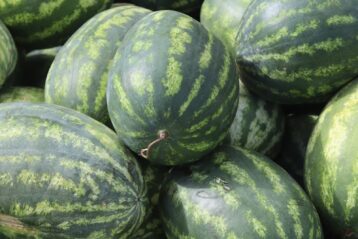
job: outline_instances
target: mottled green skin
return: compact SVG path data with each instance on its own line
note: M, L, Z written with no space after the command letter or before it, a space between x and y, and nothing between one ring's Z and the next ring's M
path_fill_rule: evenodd
M139 6L141 6L154 10L166 10L164 9L171 10L169 9L174 10L186 13L191 13L200 8L203 1L204 0L174 0L176 1L168 0L131 0L129 1Z
M16 65L17 59L17 50L14 42L8 30L4 24L0 21L0 87L2 86L7 78L12 72L14 69Z
M131 238L136 239L164 239L165 237L164 231L162 226L162 222L159 215L159 204L158 206L159 193L163 183L169 172L169 168L166 167L153 165L143 159L137 159L140 165L143 173L143 177L147 187L148 196L150 200L150 206L146 214L146 218L140 228L133 234Z
M326 107L321 115L309 141L307 148L305 167L305 183L312 200L316 206L324 223L332 231L341 237L352 238L358 238L358 150L356 142L358 142L358 130L357 126L358 122L358 81L354 80L335 96Z
M119 142L115 133L100 123L83 114L60 106L36 103L9 103L0 105L0 214L0 233L4 234L10 238L21 238L27 236L31 238L129 238L130 234L136 230L144 219L148 202L140 168L135 159L127 149Z
M44 102L44 90L40 88L28 87L12 87L0 92L0 103L19 102Z
M327 101L338 89L358 75L358 37L356 29L358 28L358 5L355 1L349 0L334 1L322 0L311 1L307 0L254 0L243 16L236 42L236 54L242 80L249 88L261 96L269 100L284 104L301 104Z
M212 150L224 139L236 113L238 101L239 82L237 78L235 61L227 48L198 22L186 15L172 11L157 11L143 18L128 32L123 41L123 46L117 53L109 77L107 96L107 101L110 117L115 129L121 138L133 151L138 153L159 137L158 133L164 129L168 135L166 139L156 143L150 148L148 159L156 164L171 165L177 165L195 161Z
M210 31L219 38L226 44L232 48L234 53L235 40L241 21L241 19L245 11L251 0L205 0L203 4L201 9L200 20L203 25Z
M0 19L8 26L14 37L16 42L28 48L36 49L40 49L62 45L72 33L76 31L80 26L97 13L110 7L112 0L31 0L31 2L23 0L2 0L0 3Z
M231 145L241 147L262 153L274 157L279 151L284 130L285 122L285 117L279 105L265 101L248 91L246 87L242 84L240 84L239 103L235 118L230 128L229 141Z
M128 30L139 20L149 13L149 10L131 5L124 5L103 12L97 15L90 20L79 29L62 48L56 57L50 69L46 82L45 92L46 102L64 106L70 108L74 109L102 122L106 123L109 119L106 101L106 92L108 76L108 72L111 67L111 63L116 52Z
M27 53L23 65L24 76L22 80L16 85L27 86L33 86L37 87L44 88L46 80L47 75L51 65L57 54L60 51L61 47L60 46L52 48L31 51L31 52Z
M314 127L316 123L318 116L314 115L288 115L286 119L286 123L285 132L282 141L282 149L279 155L275 160L282 167L303 187L304 185L304 168L305 156L308 142L311 135Z
M159 202L161 206L161 214L167 237L173 239L181 238L190 239L214 238L237 239L282 238L292 239L297 238L305 239L318 238L323 238L319 217L313 205L300 187L286 172L273 162L264 156L243 149L226 146L218 149L197 163L182 169L174 169L163 187Z

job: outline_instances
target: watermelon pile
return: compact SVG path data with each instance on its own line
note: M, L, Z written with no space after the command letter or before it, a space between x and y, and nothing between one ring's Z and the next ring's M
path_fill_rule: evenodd
M0 239L228 239L358 239L358 3L352 0L35 0L0 0Z

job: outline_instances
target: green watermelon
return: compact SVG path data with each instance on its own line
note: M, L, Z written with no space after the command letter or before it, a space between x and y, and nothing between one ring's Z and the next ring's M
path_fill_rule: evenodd
M221 41L207 31L200 23L188 16L174 11L165 10L152 13L143 18L132 27L124 38L121 48L117 51L109 77L107 96L108 108L111 120L120 138L134 151L156 164L171 165L177 165L195 161L212 150L225 138L236 113L239 92L239 82L237 78L235 62L227 47L223 45Z
M358 27L358 5L356 1L348 0L333 1L323 0L312 1L308 0L254 0L243 16L236 42L236 58L239 66L241 78L247 87L268 100L284 104L301 104L327 101L337 90L358 75L358 39L356 34Z
M307 149L304 175L306 186L311 197L319 212L324 224L331 230L330 235L336 234L342 238L358 238L358 150L357 146L358 138L358 80L355 80L338 93L329 103L320 116L317 124L309 141Z
M141 6L154 10L165 10L165 9L169 10L173 10L180 11L186 13L191 13L195 11L196 10L200 9L203 0L177 0L173 1L167 0L131 0L129 1L139 6Z
M235 118L230 128L229 139L229 143L234 146L242 147L251 150L259 152L270 156L274 156L279 152L282 138L284 131L285 117L279 105L265 101L248 91L246 87L240 82L239 103Z
M26 0L8 1L2 0L0 3L0 19L7 25L14 36L16 42L28 48L47 48L62 45L72 33L76 31L82 24L97 13L111 6L112 0L32 0L30 1Z
M279 155L275 160L282 167L302 186L304 186L303 177L305 156L307 147L308 141L312 133L314 127L316 123L318 116L314 115L288 115L286 120L286 124L285 131L282 141L282 149Z
M203 4L201 9L200 20L203 25L210 31L219 38L226 44L233 49L235 48L235 40L243 14L249 4L252 0L205 0Z
M109 119L106 101L106 92L108 72L111 67L111 63L118 47L120 46L125 35L132 25L151 11L132 5L124 5L119 7L113 8L98 14L81 27L67 42L56 57L51 67L46 80L45 94L46 102L60 105L74 109L102 122L106 123Z
M4 24L0 21L0 87L3 85L7 78L13 71L16 65L17 61L17 50L14 42L8 30Z
M160 197L161 213L167 237L173 239L183 238L188 239L223 238L228 239L238 239L281 238L294 239L323 238L319 217L313 205L298 184L281 168L272 161L261 155L242 149L230 146L226 146L218 149L200 161L190 166L183 168L177 168L172 171L169 180L165 183Z
M127 149L118 140L115 133L103 125L87 116L75 111L60 106L36 103L9 103L0 105L0 233L10 238L94 238L98 239L121 238L128 238L141 224L145 215L148 201L140 168L135 159Z
M11 87L0 92L0 103L17 102L44 102L44 90L40 88L28 87Z
M52 48L36 50L30 52L26 54L23 65L24 76L22 80L15 84L22 86L30 86L44 88L47 75L51 65L57 54L62 47L58 46Z

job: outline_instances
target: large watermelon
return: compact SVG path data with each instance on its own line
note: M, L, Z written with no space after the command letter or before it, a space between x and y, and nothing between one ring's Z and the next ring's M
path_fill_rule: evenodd
M131 149L157 164L176 165L194 161L212 150L224 139L233 120L236 112L238 101L239 82L237 78L235 61L227 48L215 37L206 30L200 23L188 16L177 12L164 10L155 12L148 15L135 24L126 35L120 48L116 54L109 78L107 97L107 102L111 120L118 134Z
M238 32L239 26L241 22L241 19L245 11L251 0L205 0L202 6L201 11L200 20L203 25L210 31L233 49L235 45L235 39Z
M17 50L14 42L8 30L2 22L0 20L0 87L2 86L9 75L11 74L15 67L17 62Z
M59 106L36 103L9 103L0 105L0 233L14 239L26 237L35 238L94 238L98 239L121 238L128 238L139 226L143 221L148 202L141 172L135 159L127 149L119 142L115 133L103 125L87 116L75 111Z
M169 179L164 185L160 198L161 212L167 237L173 239L185 238L190 239L220 238L231 239L287 238L294 239L323 238L319 217L313 205L298 184L282 169L266 157L238 148L226 146L217 150L197 163L182 169L178 168L173 170Z
M0 19L7 25L14 36L16 42L29 48L44 48L57 46L63 44L71 34L75 31L87 20L97 13L111 6L112 0L26 0L22 0L12 1L0 0Z
M279 152L282 138L284 131L285 117L279 105L265 101L248 91L244 85L240 83L239 102L238 110L237 110L235 118L230 128L229 143L234 146L243 147L247 149L259 152L273 157Z
M282 167L302 186L304 185L303 181L305 156L307 147L308 141L312 133L314 127L316 123L318 116L314 115L288 115L286 120L286 124L285 131L282 141L282 149L279 155L275 160Z
M132 25L151 11L132 5L124 5L103 12L97 15L90 20L79 29L62 48L56 57L50 69L46 82L45 92L46 102L60 105L77 110L105 123L109 120L106 101L106 91L108 74L113 58L125 35Z
M358 139L358 80L355 80L347 86L332 99L319 118L318 122L310 139L307 150L305 166L305 181L307 189L323 220L328 229L332 231L329 235L337 234L343 238L358 238L358 149L357 145Z
M286 104L295 104L325 101L342 86L358 75L358 42L357 38L358 20L358 5L356 1L350 0L331 1L327 0L254 0L245 13L239 31L236 41L237 60L243 82L251 89L266 99Z
M30 87L10 87L0 92L0 103L15 102L44 102L44 90L40 88Z

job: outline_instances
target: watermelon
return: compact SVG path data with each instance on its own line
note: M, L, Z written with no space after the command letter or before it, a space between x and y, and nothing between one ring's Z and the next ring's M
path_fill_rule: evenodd
M163 0L131 0L129 1L139 6L141 6L154 10L165 10L165 9L169 10L173 10L180 11L186 13L191 13L195 11L196 10L200 9L203 0L177 0L173 1Z
M44 90L40 88L30 87L11 87L0 92L0 103L15 102L44 102Z
M304 176L305 178L305 183L311 198L316 206L326 228L330 230L330 235L337 235L342 238L358 238L358 150L356 142L358 141L358 81L357 79L343 89L332 99L319 117L318 123L315 127L307 148Z
M0 3L0 19L7 25L14 36L16 42L28 48L36 49L54 47L63 44L71 34L77 30L82 24L97 13L111 6L112 0L33 0L29 1L25 0L9 1L2 0Z
M146 192L140 168L132 154L118 140L116 134L100 123L83 114L64 107L42 103L7 103L0 105L0 205L0 233L14 239L26 237L33 238L128 238L140 225L143 221L148 203Z
M238 32L239 26L241 22L241 19L245 11L251 0L205 0L203 4L201 9L200 20L203 25L226 44L232 48L234 54L235 44L235 39Z
M284 133L285 117L279 105L265 101L248 91L246 87L240 82L239 101L239 105L233 122L230 128L229 134L228 143L234 146L243 147L250 150L255 151L274 157L279 151L283 134Z
M229 128L235 116L238 102L239 89L234 58L226 46L219 40L205 29L200 23L188 16L178 12L167 10L152 13L143 18L132 27L124 38L122 46L117 52L110 72L107 93L107 101L110 118L119 136L132 151L139 153L145 158L157 164L168 165L177 165L195 161L215 148L226 136Z
M310 238L323 238L319 217L313 205L298 184L281 168L263 155L231 146L226 146L218 149L200 161L190 166L174 169L164 185L160 196L161 214L167 237L173 239L186 238L190 239L219 238L235 239L242 238L299 238L303 239Z
M61 48L61 46L57 46L52 48L42 49L31 51L26 54L23 65L24 76L22 81L18 82L17 85L26 86L30 86L44 88L47 75L51 65L57 54Z
M236 40L236 57L242 79L247 87L261 96L269 100L284 104L298 104L320 102L325 102L338 90L344 85L358 75L358 46L357 42L358 16L358 5L355 1L349 0L334 1L322 0L311 1L307 0L254 0L245 13L242 20Z
M314 115L288 115L286 120L286 124L285 131L282 141L282 149L279 155L275 160L282 167L302 186L304 186L304 181L303 177L305 156L307 147L308 141L312 133L314 127L316 123L318 116Z
M106 101L106 92L108 72L111 67L111 63L118 47L120 46L125 35L132 25L151 11L132 5L124 5L107 10L95 16L80 28L69 40L63 47L55 59L51 67L46 80L45 94L46 102L64 106L70 108L74 109L102 122L106 123L109 119Z
M17 50L14 42L8 30L4 24L0 21L0 75L0 87L3 85L7 78L13 71L16 65L17 61Z

